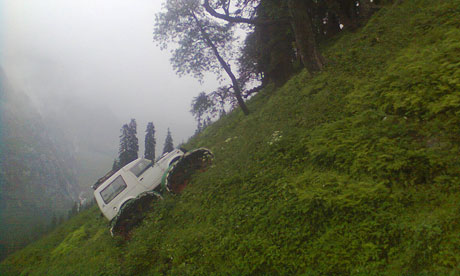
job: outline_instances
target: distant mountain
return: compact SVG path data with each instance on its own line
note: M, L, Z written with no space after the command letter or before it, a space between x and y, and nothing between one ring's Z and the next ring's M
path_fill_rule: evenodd
M76 162L75 167L78 186L81 193L80 198L83 199L92 197L90 187L96 180L107 172L111 168L113 160L117 156L118 150L119 133L121 124L113 113L107 108L96 104L92 102L84 101L75 96L76 93L65 93L58 95L49 94L40 96L42 97L35 103L37 106L49 133L68 150Z
M66 216L74 201L82 203L93 196L90 186L110 169L114 158L117 156L119 131L121 124L113 113L103 106L97 106L90 102L85 102L67 94L54 95L51 93L31 98L25 93L14 88L0 67L1 92L0 97L1 117L0 140L1 150L0 171L1 175L0 202L0 258L5 254L13 251L39 236L49 225L53 217Z
M0 199L0 257L21 247L44 232L49 225L53 216L57 217L66 215L74 201L78 200L79 189L77 185L77 163L74 157L59 139L49 132L42 119L31 103L30 99L22 92L12 88L5 74L0 67L1 92L0 96L1 118Z

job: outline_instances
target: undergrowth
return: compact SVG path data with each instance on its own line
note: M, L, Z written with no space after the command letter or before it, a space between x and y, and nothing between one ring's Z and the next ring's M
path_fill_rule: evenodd
M279 89L268 87L247 103L252 112L248 117L237 111L220 119L186 144L186 148L207 147L215 153L214 165L205 173L195 175L189 187L179 196L167 195L132 234L131 240L112 239L109 235L107 223L96 208L84 212L41 240L7 258L0 266L3 274L42 275L134 275L138 274L165 275L337 275L460 275L460 36L460 0L435 1L415 0L382 8L359 32L343 34L335 44L323 49L329 64L324 71L312 77L302 71Z

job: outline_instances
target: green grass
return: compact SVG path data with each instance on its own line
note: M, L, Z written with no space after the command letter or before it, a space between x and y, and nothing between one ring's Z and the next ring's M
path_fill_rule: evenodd
M215 123L186 144L186 148L209 147L215 154L214 165L205 173L195 175L189 187L180 196L167 196L134 232L131 241L110 238L107 223L96 208L83 212L43 239L8 257L0 266L3 274L21 275L133 275L140 274L163 275L255 275L259 274L282 275L460 275L460 22L460 0L433 1L411 0L400 5L383 8L358 32L344 34L324 50L328 65L324 71L311 78L303 71L279 89L269 87L251 99L248 105L252 112L248 117L236 111Z

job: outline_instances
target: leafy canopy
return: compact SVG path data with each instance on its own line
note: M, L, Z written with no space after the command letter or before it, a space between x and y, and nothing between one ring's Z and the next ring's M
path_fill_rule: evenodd
M167 0L164 6L164 11L156 14L154 32L154 39L162 49L166 49L169 45L173 44L177 47L171 51L172 55L170 60L173 68L179 76L189 74L202 81L205 72L211 72L216 74L221 78L222 69L212 48L203 36L202 32L205 31L224 60L229 60L233 57L234 51L232 44L234 40L232 24L224 24L216 21L209 17L201 4L199 0Z

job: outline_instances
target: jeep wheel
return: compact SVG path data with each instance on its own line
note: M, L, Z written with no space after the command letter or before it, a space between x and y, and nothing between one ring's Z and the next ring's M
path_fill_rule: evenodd
M111 232L112 236L119 235L126 239L130 239L130 233L133 228L141 223L145 216L147 211L151 210L153 207L153 203L157 201L161 196L155 192L146 192L141 194L137 197L126 202L120 209L116 217L112 220L110 232Z

